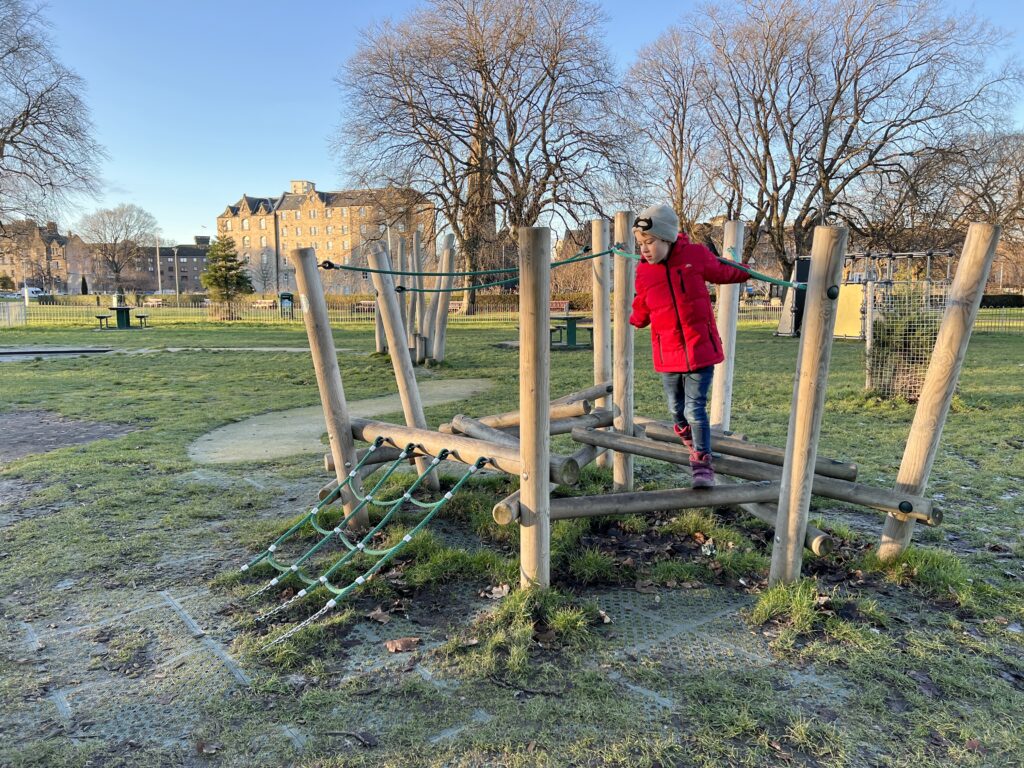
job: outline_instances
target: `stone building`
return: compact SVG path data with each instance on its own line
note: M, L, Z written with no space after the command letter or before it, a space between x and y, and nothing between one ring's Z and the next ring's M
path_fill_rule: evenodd
M0 274L10 277L17 289L25 286L36 287L50 293L78 292L82 274L90 269L91 255L87 246L76 234L60 234L54 222L47 222L43 227L30 220L5 223L0 230Z
M290 190L276 197L257 197L244 195L217 218L217 235L232 238L241 259L246 264L256 292L267 293L295 289L294 269L288 260L289 250L302 247L314 247L318 259L349 265L367 265L363 245L376 240L388 241L395 261L402 242L410 253L414 233L419 232L425 267L436 265L434 218L433 208L423 196L410 189L368 189L327 192L317 191L313 182L297 179L291 182ZM343 270L321 272L327 291L347 294L370 291L370 281L361 274Z

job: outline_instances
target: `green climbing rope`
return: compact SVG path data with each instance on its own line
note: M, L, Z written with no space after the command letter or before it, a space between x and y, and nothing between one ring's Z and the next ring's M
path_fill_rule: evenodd
M739 262L716 255L717 260L721 263L740 269L748 274L752 277L761 281L785 287L791 287L797 290L806 290L806 282L795 282L787 281L772 277L756 271ZM641 255L630 253L620 249L618 245L611 250L616 255L640 261ZM735 258L735 250L730 247L729 251Z
M331 583L330 578L334 573L353 558L354 552L348 552L319 577L313 590L301 589L293 598L260 618L265 619L283 610L289 605L323 586L335 595L318 611L265 646L269 647L285 640L320 618L335 607L338 603L373 577L383 566L397 555L433 518L445 503L451 500L465 482L490 460L481 456L456 483L453 488L432 504L423 518L394 545L386 550L371 550L361 546L358 551L368 554L378 554L380 559L346 586L340 587ZM385 516L361 541L359 545L363 545L383 528L401 502L406 500L409 494L435 467L449 452L443 450L432 462L429 468L421 474L403 497L399 498L394 506Z

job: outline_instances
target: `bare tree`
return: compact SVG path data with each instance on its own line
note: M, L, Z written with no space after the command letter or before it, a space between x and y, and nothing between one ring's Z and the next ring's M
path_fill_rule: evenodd
M91 244L96 262L113 276L116 291L123 292L122 273L136 266L146 244L153 242L154 234L158 227L156 219L148 212L134 204L123 204L111 209L102 209L83 217L78 225L78 234L87 242Z
M697 225L714 214L721 201L715 182L722 178L722 153L714 151L719 142L707 110L707 97L699 88L704 65L690 39L679 28L669 30L653 43L639 51L638 60L628 71L623 87L626 98L623 119L627 121L633 134L645 139L654 156L650 158L633 156L634 162L648 162L646 172L649 180L648 201L654 197L669 200L679 217L681 228L693 238L698 236ZM642 148L645 143L637 141L633 147Z
M935 147L942 146L969 121L995 125L1001 107L1020 81L1018 70L1009 65L988 66L1003 36L970 16L945 17L937 0L841 0L742 0L737 5L709 7L705 15L691 19L690 32L703 42L711 116L719 128L720 139L730 145L750 186L745 198L755 223L755 238L763 223L781 266L787 270L797 252L806 252L814 224L831 219L857 179L866 174L896 170Z
M517 227L534 225L545 215L576 221L582 213L597 210L594 179L613 168L624 157L622 129L608 115L616 83L608 55L596 32L602 17L597 6L584 0L433 0L401 22L386 24L367 31L363 43L338 78L350 108L336 143L350 173L365 184L387 182L423 190L452 229L467 270L479 269L482 253L514 238Z
M20 0L0 0L0 222L21 218L55 218L51 215L70 194L96 191L97 166L103 151L93 139L89 112L82 98L83 84L78 76L59 62L54 55L55 45L38 7Z

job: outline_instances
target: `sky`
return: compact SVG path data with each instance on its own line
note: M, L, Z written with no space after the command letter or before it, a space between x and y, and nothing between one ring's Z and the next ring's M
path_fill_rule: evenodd
M330 141L340 119L341 102L335 79L343 62L354 52L362 29L387 18L401 18L420 3L416 0L379 0L372 2L313 0L285 3L275 0L248 0L240 4L223 0L179 0L167 3L120 0L47 0L45 10L60 60L84 79L96 138L106 149L101 197L85 199L62 217L62 227L72 229L83 213L125 202L137 204L156 216L165 241L191 242L195 235L215 235L216 217L244 194L272 197L288 189L290 179L311 180L323 191L344 188L337 159L330 151ZM604 0L609 45L621 67L632 62L635 52L696 5L693 0ZM1010 47L1024 60L1024 3L1001 0L947 0L955 12L973 11L1015 35ZM1013 119L1024 128L1024 102Z

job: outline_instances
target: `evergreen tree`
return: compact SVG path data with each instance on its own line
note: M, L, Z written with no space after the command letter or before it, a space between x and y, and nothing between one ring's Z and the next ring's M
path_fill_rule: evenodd
M250 277L243 264L239 259L233 239L218 237L210 247L207 256L207 266L201 277L202 285L210 292L210 298L216 301L230 302L237 296L254 292Z
M88 295L89 291L86 277L82 274L81 281L81 289L80 291L82 295Z

